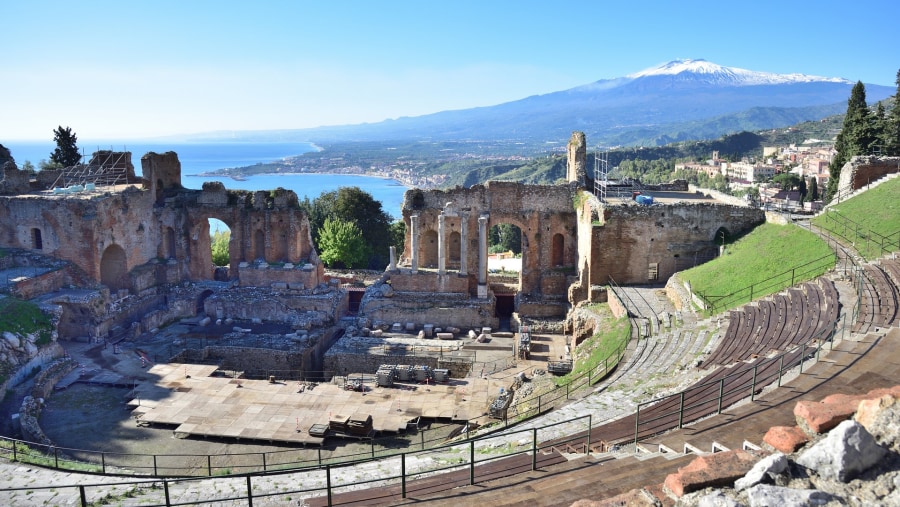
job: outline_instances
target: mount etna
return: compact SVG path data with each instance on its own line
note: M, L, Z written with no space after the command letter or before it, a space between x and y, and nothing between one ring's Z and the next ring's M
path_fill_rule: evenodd
M619 78L603 80L566 90L533 96L493 106L439 112L427 115L386 120L382 122L306 129L228 132L229 140L338 142L416 140L443 141L511 141L535 145L567 139L573 130L584 131L593 146L656 146L678 141L714 138L728 133L779 128L844 112L854 80L794 74L775 74L722 66L703 59L674 61ZM886 98L895 92L894 87L866 84L867 98L870 104ZM191 139L213 140L221 133L207 133Z

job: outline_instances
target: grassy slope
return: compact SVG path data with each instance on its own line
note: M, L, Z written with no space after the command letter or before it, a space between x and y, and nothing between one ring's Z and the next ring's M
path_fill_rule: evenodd
M898 251L897 243L900 238L900 179L895 178L846 201L833 206L830 210L838 213L841 218L827 211L813 219L812 223L820 227L827 229L851 242L862 256L869 260L882 256L881 242L886 242L885 248L890 251ZM871 231L887 238L883 239L877 235L869 234L865 231Z
M702 294L713 301L715 296L735 295L722 301L724 306L715 311L732 308L750 301L752 287L752 300L776 292L793 284L819 276L834 265L833 258L809 265L813 261L833 254L828 245L812 233L792 224L786 225L763 224L732 244L726 246L726 254L712 261L678 274L683 281L690 281L693 291Z

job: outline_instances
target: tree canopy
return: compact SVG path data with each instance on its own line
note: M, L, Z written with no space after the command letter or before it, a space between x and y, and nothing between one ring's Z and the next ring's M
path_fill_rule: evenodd
M369 248L364 240L362 231L355 223L337 218L328 217L324 222L318 233L319 256L328 267L351 268L365 267L370 255Z
M318 250L321 256L323 247L321 243L320 232L328 218L354 223L361 232L364 243L369 247L366 262L358 263L357 267L366 267L372 269L385 269L389 259L389 247L392 243L392 219L382 208L381 202L374 199L372 195L358 187L341 187L334 191L324 192L310 203L308 198L301 202L301 208L305 210L309 218L312 236L316 238Z
M77 135L68 127L64 127L60 126L52 132L54 132L54 140L57 146L51 154L50 159L51 163L59 164L62 167L68 167L73 166L79 163L81 158L77 145Z

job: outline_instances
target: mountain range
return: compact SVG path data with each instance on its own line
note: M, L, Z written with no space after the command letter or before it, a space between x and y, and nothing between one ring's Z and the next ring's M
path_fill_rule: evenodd
M793 74L775 74L723 66L700 59L674 61L619 78L603 80L569 89L525 98L493 106L447 111L415 117L406 117L374 123L291 130L228 132L229 139L294 141L331 142L413 140L450 141L512 141L538 146L548 142L564 142L574 130L584 131L591 146L656 146L678 141L714 138L728 133L779 128L844 112L854 82L846 79ZM871 104L895 94L895 88L866 83L867 100ZM215 134L206 134L203 140L212 140Z

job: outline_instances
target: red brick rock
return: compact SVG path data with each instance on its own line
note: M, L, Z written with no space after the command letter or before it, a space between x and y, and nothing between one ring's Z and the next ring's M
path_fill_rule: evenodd
M878 398L865 400L860 402L854 418L858 422L871 433L873 430L872 426L882 411L898 402L898 398L889 394L886 394Z
M679 498L685 494L708 487L732 486L735 480L744 476L760 457L743 450L732 450L698 457L685 467L680 468L677 473L671 474L667 477L664 484L669 491Z
M853 416L862 401L877 399L885 395L889 395L900 398L900 385L895 387L874 389L866 394L857 395L837 394L830 395L822 399L819 403L811 401L799 401L795 407L794 413L801 428L812 433L823 433L833 428L843 421Z
M769 429L765 435L763 441L777 450L783 453L788 454L792 453L807 443L809 439L805 433L798 426L776 426Z
M823 433L833 428L843 421L848 419L854 414L861 399L850 400L845 397L838 398L833 394L831 402L800 401L795 405L794 412L798 425L805 431L812 433Z

